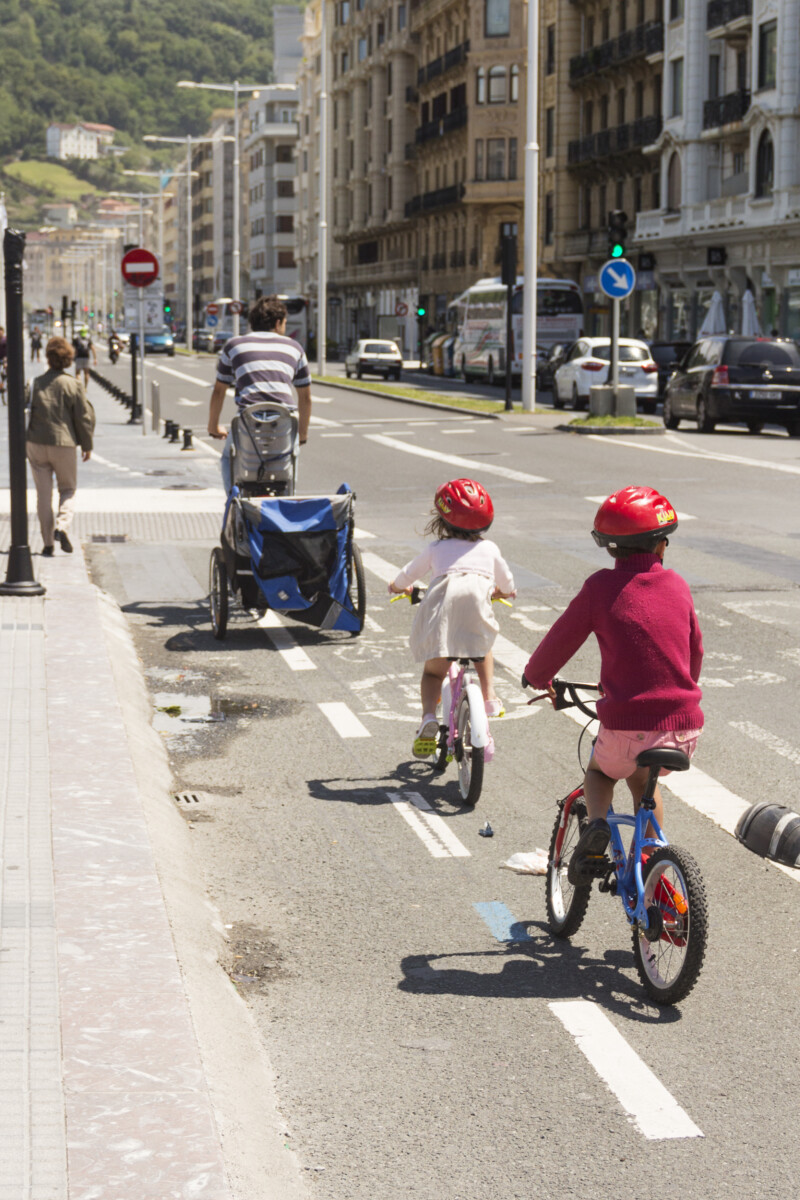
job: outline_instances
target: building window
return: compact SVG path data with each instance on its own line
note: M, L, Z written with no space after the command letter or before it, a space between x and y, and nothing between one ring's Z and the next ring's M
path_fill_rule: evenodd
M383 21L379 21L377 24L376 39L378 47L379 46L383 45L385 40L385 26Z
M294 232L294 222L293 215L278 215L276 218L276 233L290 233Z
M367 56L367 41L366 37L360 37L358 40L358 61L360 62L365 60Z
M386 91L387 95L392 95L393 87L393 65L391 61L387 64L386 73Z
M619 7L619 33L621 34L627 31L627 0L620 0Z
M556 47L556 38L555 25L548 25L546 32L546 44L545 75L552 75L555 71Z
M683 58L678 58L671 61L671 103L670 116L675 118L683 115Z
M616 183L616 208L619 212L624 210L624 181L620 179Z
M406 28L406 3L400 3L397 8L397 28L398 32Z
M278 269L294 269L296 265L293 250L278 250L277 255L277 263Z
M606 42L610 40L610 10L606 9L601 16L601 42Z
M555 112L554 106L546 109L545 132L545 158L551 158L554 154L554 134Z
M670 21L681 19L684 14L684 0L670 0L669 9L670 15L669 17Z
M508 163L508 180L517 180L517 138L509 138Z
M544 240L546 245L552 245L554 240L554 192L546 192L545 201Z
M768 197L772 195L774 180L774 147L772 137L768 131L764 131L759 140L756 157L755 197Z
M276 163L291 163L293 160L293 149L291 145L278 145L276 148Z
M486 73L484 67L478 67L476 74L476 104L484 104L486 101Z
M712 54L709 59L708 92L708 99L714 100L720 97L720 82L721 78L720 69L721 59L719 54Z
M758 68L758 89L767 89L776 87L777 20L772 20L759 25Z
M489 69L488 78L488 100L490 104L499 103L505 103L507 99L507 74L505 66L494 66Z
M502 180L506 178L505 149L505 138L488 138L487 143L487 180Z
M622 126L625 122L626 98L626 90L622 88L617 91L617 124Z
M661 205L660 190L660 169L655 169L651 174L651 209L659 209Z
M600 131L608 129L609 123L609 99L608 95L601 96L600 104L599 127Z
M485 0L485 37L497 37L510 36L510 0Z
M582 199L582 228L588 230L592 229L592 190L590 185L584 188Z
M515 64L511 66L510 73L510 101L514 103L518 102L519 96L519 74L520 76L519 66Z
M634 213L637 214L642 210L642 176L635 176L633 184L633 203Z
M475 143L475 181L481 181L484 179L484 143L483 139L477 139Z
M680 211L682 195L682 171L679 153L673 152L669 162L667 180L667 211L672 212Z
M291 180L278 180L276 184L277 194L277 198L292 198L294 195L294 182Z
M349 52L345 51L341 53L341 72L342 74L346 73L349 69Z

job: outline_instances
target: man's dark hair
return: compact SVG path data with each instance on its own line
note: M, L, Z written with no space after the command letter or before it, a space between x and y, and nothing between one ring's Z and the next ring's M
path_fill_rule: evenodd
M260 297L251 308L249 315L249 322L252 330L260 332L265 331L274 331L278 323L285 319L289 315L285 303L275 295Z

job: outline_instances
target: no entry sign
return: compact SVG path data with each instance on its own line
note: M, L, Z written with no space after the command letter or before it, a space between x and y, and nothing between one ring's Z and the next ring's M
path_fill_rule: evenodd
M122 258L121 267L124 280L131 285L139 288L148 286L158 278L159 272L159 263L155 255L143 248L136 248L127 252Z
M215 303L208 303L206 307L207 314L211 316L216 316L218 312L218 305Z

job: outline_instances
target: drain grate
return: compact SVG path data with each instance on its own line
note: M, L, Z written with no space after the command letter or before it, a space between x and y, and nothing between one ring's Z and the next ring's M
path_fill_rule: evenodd
M121 534L91 534L90 541L95 544L112 543L125 543L128 539L128 533Z
M177 804L184 807L194 807L200 805L206 797L202 792L183 792L173 795Z

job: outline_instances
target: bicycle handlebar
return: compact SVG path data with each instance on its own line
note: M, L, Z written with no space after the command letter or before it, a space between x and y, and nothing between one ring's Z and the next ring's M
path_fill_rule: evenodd
M601 689L598 684L588 683L575 683L557 678L550 681L550 685L555 693L555 698L550 697L549 692L545 692L531 698L529 705L545 698L551 699L554 709L559 710L576 707L585 715L593 720L597 718L596 712L587 705L577 694L577 690L586 690L600 693ZM522 682L523 689L530 685L523 673Z
M421 586L415 585L410 592L403 592L399 593L390 600L390 604L402 599L407 599L413 605L421 602L428 589L423 585ZM508 600L501 596L493 597L492 603L501 603L509 607L514 607Z

